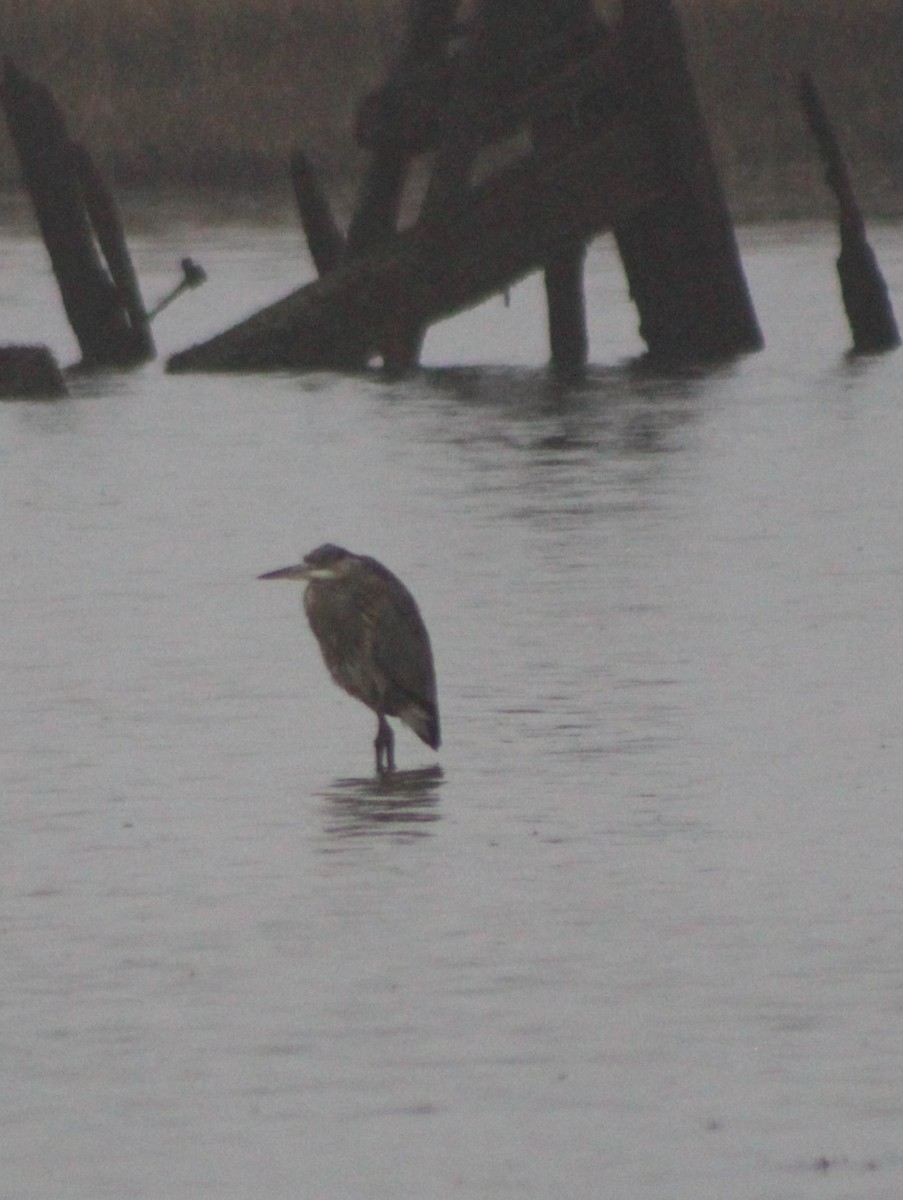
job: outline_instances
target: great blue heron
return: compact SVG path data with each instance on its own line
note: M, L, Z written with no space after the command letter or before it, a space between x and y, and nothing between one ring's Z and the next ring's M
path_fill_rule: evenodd
M300 580L307 584L303 598L303 607L334 682L376 712L378 723L375 745L377 774L394 771L394 736L386 716L397 716L433 749L440 746L440 729L434 665L428 632L412 594L393 573L372 557L357 555L328 542L309 553L301 563L264 574L258 578Z

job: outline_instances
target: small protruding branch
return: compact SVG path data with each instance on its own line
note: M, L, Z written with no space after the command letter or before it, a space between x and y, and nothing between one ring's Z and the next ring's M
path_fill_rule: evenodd
M180 295L187 290L199 287L206 281L207 277L203 268L188 256L181 260L180 265L184 276L147 314L148 321L153 320L157 315Z

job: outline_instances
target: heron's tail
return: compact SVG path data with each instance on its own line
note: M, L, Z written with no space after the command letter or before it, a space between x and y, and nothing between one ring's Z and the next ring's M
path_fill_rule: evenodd
M399 716L416 734L419 738L434 750L438 749L441 743L439 713L435 704L425 701L417 701L400 710Z

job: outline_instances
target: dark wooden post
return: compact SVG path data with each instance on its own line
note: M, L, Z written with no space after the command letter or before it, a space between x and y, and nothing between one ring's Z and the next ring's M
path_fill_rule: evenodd
M587 364L588 342L584 294L584 273L585 245L579 244L570 250L561 250L545 264L544 277L547 305L551 365L557 374L567 377L581 374Z
M839 208L840 254L836 262L843 301L853 339L853 348L856 353L875 353L898 347L900 336L886 284L872 248L867 240L864 221L854 191L845 159L817 89L807 72L800 77L800 100L826 169L826 182L836 196Z
M124 268L125 244L112 201L97 188L94 168L86 165L85 152L78 152L70 140L62 114L48 89L28 79L7 59L0 91L10 129L22 166L23 175L60 290L67 317L78 340L85 365L129 365L153 356L153 347L131 266ZM112 258L113 277L105 270L96 245L101 244ZM91 213L86 204L86 182L91 202Z
M559 375L565 377L580 376L585 369L588 356L588 339L584 287L585 244L578 242L565 245L547 262L544 271L551 367ZM553 22L552 32L560 39L572 38L576 41L587 34L596 24L591 0L559 0L555 6L543 5L537 15ZM552 119L533 121L533 146L540 154L556 140L567 139L577 148L581 130L572 117L558 115ZM548 35L541 25L537 31L541 39Z
M320 185L313 167L305 154L299 151L293 156L290 166L290 173L299 213L313 261L319 275L324 275L338 267L345 252L345 240L335 221L330 206Z
M407 39L399 61L382 92L364 103L380 108L370 164L363 181L347 236L347 255L352 258L365 254L394 234L397 229L403 193L413 154L424 147L411 144L405 137L391 103L394 90L405 85L409 77L419 72L425 79L431 72L437 76L460 0L411 0ZM391 373L401 373L417 365L426 328L405 310L394 324L391 336L381 348L384 366Z
M145 361L154 358L155 349L150 327L150 319L145 309L138 282L127 246L121 221L114 197L85 147L73 144L72 149L75 167L81 186L86 212L112 280L118 302L124 312L129 328L130 336L124 337L122 348L125 353L125 361ZM117 348L115 361L120 361Z
M454 74L446 99L445 120L420 214L425 221L441 223L448 208L458 200L466 184L468 171L479 149L480 137L474 119L483 108L488 61L485 24L487 8L493 0L478 0L471 13L466 44L457 57Z
M348 232L348 254L355 256L366 252L396 231L402 194L414 147L407 143L391 111L391 100L394 89L404 85L408 76L418 71L425 72L440 61L447 43L459 0L411 0L407 40L399 61L382 92L368 99L369 106L378 105L382 111L374 123L379 130L373 138L373 154L363 182L355 211Z
M658 140L662 162L673 175L676 194L615 228L616 241L640 317L640 331L652 355L668 360L717 359L760 348L762 338L746 284L732 226L686 58L682 30L671 0L623 0L623 40L630 84L653 137Z

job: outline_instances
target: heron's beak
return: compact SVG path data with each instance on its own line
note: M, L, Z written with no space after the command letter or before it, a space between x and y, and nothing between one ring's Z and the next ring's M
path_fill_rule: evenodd
M258 576L259 580L269 580L278 579L310 581L317 579L335 579L335 572L327 567L314 567L304 562L272 571Z
M292 580L308 580L313 573L311 568L303 562L297 564L281 568L258 576L258 579L263 580L283 579Z

